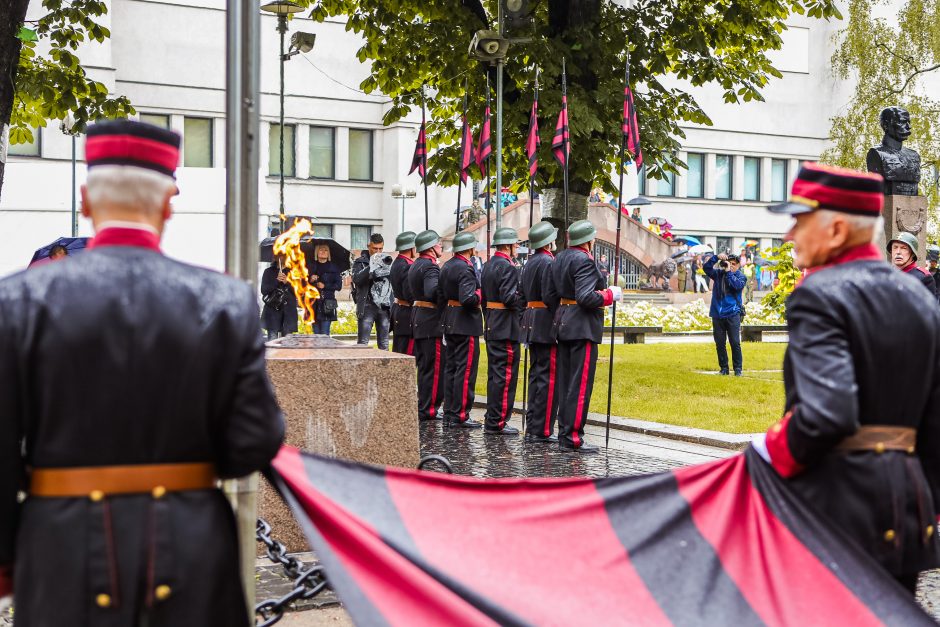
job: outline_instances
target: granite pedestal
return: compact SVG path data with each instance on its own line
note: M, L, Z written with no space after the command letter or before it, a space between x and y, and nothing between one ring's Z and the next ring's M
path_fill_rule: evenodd
M884 237L877 242L883 251L887 241L896 237L899 232L905 231L914 234L917 238L920 251L918 265L925 265L926 251L927 198L923 196L886 195L883 214L884 220Z
M414 357L343 343L324 336L290 336L267 343L267 369L286 422L285 443L313 453L367 463L415 468L420 458L415 366ZM308 550L307 542L281 499L266 481L262 481L259 493L259 515L272 525L273 535L284 543L291 552Z

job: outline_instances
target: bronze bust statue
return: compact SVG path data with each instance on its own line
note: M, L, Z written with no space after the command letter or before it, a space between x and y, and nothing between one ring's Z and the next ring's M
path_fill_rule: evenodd
M916 151L903 147L902 143L911 135L910 113L901 107L893 106L884 109L880 115L880 124L885 133L881 145L871 148L867 155L867 170L881 174L885 181L884 191L885 195L896 195L917 196L920 177L920 156Z

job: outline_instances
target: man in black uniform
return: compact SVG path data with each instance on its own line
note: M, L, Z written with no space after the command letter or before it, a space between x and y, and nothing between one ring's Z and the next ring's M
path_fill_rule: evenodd
M479 338L483 331L480 288L470 258L478 242L472 233L462 232L455 236L453 244L454 256L444 264L441 270L440 286L447 303L443 318L446 347L446 367L444 380L445 396L445 424L456 427L477 428L483 425L469 417L475 395L474 391L477 375L479 352Z
M615 285L608 289L591 253L596 235L595 227L587 220L579 220L568 228L568 248L559 254L552 265L552 281L560 300L554 319L554 334L558 342L559 411L559 448L586 453L598 453L598 447L584 442L584 432L593 386L599 344L602 340L603 324L603 308L620 298L621 289Z
M806 163L794 183L790 202L770 209L796 216L786 240L793 241L797 264L807 275L787 300L788 347L784 361L785 417L754 442L754 447L807 500L913 593L919 571L940 566L940 551L936 531L936 507L940 494L940 313L933 298L913 276L892 270L872 241L878 228L883 202L881 176Z
M438 234L431 229L418 234L415 239L415 246L419 256L408 272L407 281L413 301L412 326L418 381L418 406L419 420L434 420L441 419L440 409L445 397L444 377L446 357L442 341L443 331L441 320L446 300L439 285L440 269L437 263L442 251Z
M92 220L97 235L86 251L65 263L48 264L0 281L0 598L13 587L17 626L152 625L248 626L248 619L240 575L235 517L215 478L240 477L266 467L280 446L285 428L267 377L256 296L250 286L236 279L166 258L158 248L165 221L170 217L180 137L168 130L128 120L90 125L86 141L87 183L82 188L82 214ZM17 491L28 495L18 504Z
M551 280L551 269L554 258L551 249L557 235L557 229L548 222L540 222L532 227L529 233L530 248L534 251L521 272L521 288L526 307L522 321L522 339L529 345L530 361L525 441L530 442L556 442L557 438L553 435L557 413L557 346L552 333L552 317L558 306L558 299Z
M497 252L484 266L481 279L484 305L486 310L486 327L485 334L488 362L487 406L485 421L487 434L517 435L520 430L507 424L510 419L515 400L519 365L521 358L519 347L521 315L526 303L520 291L520 272L515 260L518 238L516 231L510 228L500 228L494 233L493 242Z
M407 274L413 263L416 255L415 244L416 233L407 230L396 237L396 248L398 254L391 268L389 278L393 293L394 299L391 309L393 335L392 348L393 352L414 356L414 342L411 329L412 299L407 280Z

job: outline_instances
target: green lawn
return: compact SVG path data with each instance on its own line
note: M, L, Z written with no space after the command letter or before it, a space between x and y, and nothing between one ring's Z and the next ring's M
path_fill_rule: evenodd
M714 344L680 344L616 345L612 408L613 415L726 432L746 433L763 431L780 418L785 400L781 372L786 343L743 343L744 365L744 378L726 377L710 374L718 370ZM600 347L591 411L606 414L609 344ZM476 389L478 394L486 395L486 346L481 349L480 366ZM520 378L518 397L520 403L522 384Z

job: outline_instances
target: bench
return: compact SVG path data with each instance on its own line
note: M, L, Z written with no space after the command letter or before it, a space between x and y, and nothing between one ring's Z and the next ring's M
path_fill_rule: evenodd
M622 334L624 344L645 344L645 338L647 334L661 334L663 330L662 327L646 326L616 326L614 327L605 327L603 332L608 333L612 332L618 334Z
M763 342L763 334L769 332L787 332L787 325L742 325L741 330L741 340L747 342Z

